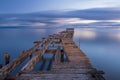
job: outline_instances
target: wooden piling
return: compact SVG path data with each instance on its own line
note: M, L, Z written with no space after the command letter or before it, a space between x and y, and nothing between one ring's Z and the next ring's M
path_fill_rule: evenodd
M2 68L2 64L0 64L0 70Z
M54 57L55 59L55 63L60 63L61 61L61 55L60 46L58 46L57 50L54 56L56 57Z
M9 64L10 60L10 55L7 51L4 55L5 61L5 65Z
M29 58L32 59L32 54L31 55L30 53Z
M64 50L61 50L61 62L64 62Z

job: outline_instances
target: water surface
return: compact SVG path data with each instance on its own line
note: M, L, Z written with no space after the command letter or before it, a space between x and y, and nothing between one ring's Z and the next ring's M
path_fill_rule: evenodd
M105 78L108 80L120 80L119 73L120 75L120 62L119 64L120 58L119 59L120 55L120 29L116 29L94 28L75 28L74 40L77 45L81 48L90 59L93 66L99 70L103 70L106 74L105 73ZM33 42L36 41L40 40L42 37L46 37L50 34L56 33L61 31L66 29L64 28L55 29L51 28L53 29L0 29L0 64L1 62L4 66L4 57L3 57L5 52L9 52L11 55L11 61L20 55L20 53L22 50L26 50L30 48L34 45ZM23 64L24 64L28 61L26 58L26 62L23 63L20 67L15 70L16 72L20 69L21 69ZM79 44L80 41L80 45Z

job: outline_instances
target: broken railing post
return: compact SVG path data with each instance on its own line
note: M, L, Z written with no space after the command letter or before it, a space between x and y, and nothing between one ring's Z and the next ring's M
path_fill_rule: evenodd
M10 60L10 55L7 51L4 55L5 61L5 65L9 64Z

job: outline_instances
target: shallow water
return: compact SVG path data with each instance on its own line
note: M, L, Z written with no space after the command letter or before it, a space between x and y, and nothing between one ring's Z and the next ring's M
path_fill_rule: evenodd
M74 40L78 46L80 46L80 47L90 59L93 66L99 70L103 70L106 73L105 76L107 80L120 80L119 73L120 75L120 62L119 64L120 58L119 59L120 55L120 29L106 29L100 28L102 29L94 28L75 28ZM30 48L34 45L33 42L39 40L43 37L47 37L50 34L56 33L61 31L64 30L65 30L65 28L61 28L59 29L0 29L0 64L1 62L4 66L4 57L3 57L5 52L9 52L11 55L11 61L20 55L20 53L22 50L26 50ZM24 64L30 59L26 59L26 62L23 63L20 67L15 69L16 73L19 69L21 69L23 64ZM35 70L38 68L37 66ZM80 41L80 45L79 44ZM41 65L40 63L39 65Z

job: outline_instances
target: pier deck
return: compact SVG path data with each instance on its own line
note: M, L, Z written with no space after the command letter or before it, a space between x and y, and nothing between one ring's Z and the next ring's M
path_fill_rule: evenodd
M74 42L73 39L74 29L73 29L70 28L65 31L63 31L58 34L56 34L52 35L51 39L47 39L46 43L47 44L43 46L44 48L39 49L38 52L35 57L34 57L21 69L20 73L15 76L16 80L105 80L103 76L102 77L103 72L101 71L97 71L91 64L89 59ZM46 51L49 52L53 52L54 56L54 61L52 62L52 66L50 70L48 71L34 71L32 70L34 67L42 57L42 56ZM52 51L53 50L48 50L48 48L50 44L53 45L52 43L56 44L57 43L57 49ZM67 60L64 59L64 54L67 55ZM58 41L58 42L55 42L55 40Z

